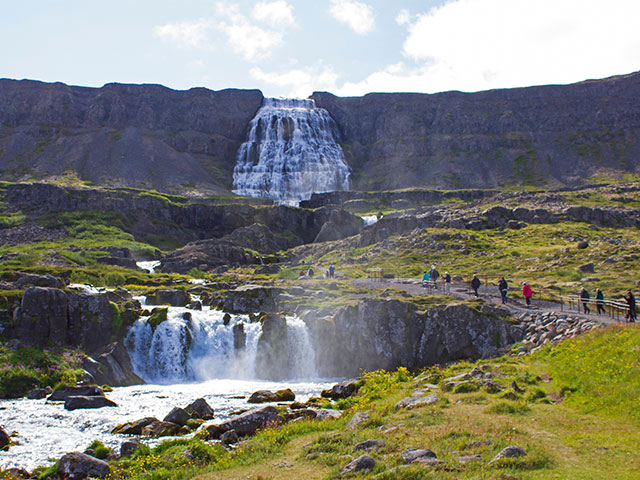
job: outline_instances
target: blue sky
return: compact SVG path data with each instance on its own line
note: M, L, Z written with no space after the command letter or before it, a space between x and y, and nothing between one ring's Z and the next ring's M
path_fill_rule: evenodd
M202 86L216 90L227 88L259 88L265 95L306 97L318 89L341 95L361 95L374 91L409 91L430 93L449 90L469 91L554 83L569 83L591 78L600 78L640 70L640 35L638 31L640 3L635 0L173 0L112 0L106 3L86 0L29 0L4 3L0 20L0 77L62 82L75 85L100 86L109 82L162 84L179 90Z

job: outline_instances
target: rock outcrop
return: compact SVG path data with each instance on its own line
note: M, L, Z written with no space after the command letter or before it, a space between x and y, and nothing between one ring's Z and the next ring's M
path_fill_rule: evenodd
M314 318L310 316L305 319L310 328L316 354L316 368L320 376L357 376L361 370L394 369L400 366L415 368L461 359L473 359L497 356L510 345L523 337L522 329L499 318L507 313L487 307L480 311L463 304L431 308L424 312L418 310L414 304L395 300L364 299L355 306L342 308L331 318Z

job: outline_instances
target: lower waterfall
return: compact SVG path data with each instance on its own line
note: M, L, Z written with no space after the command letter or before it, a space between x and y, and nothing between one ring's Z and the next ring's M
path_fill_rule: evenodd
M139 319L130 329L125 342L130 355L134 372L147 382L161 384L205 381L212 379L236 379L249 380L256 379L256 364L258 345L262 332L262 323L250 321L248 315L227 315L223 312L203 307L203 310L193 310L182 307L168 307L167 319L153 328L146 317ZM303 321L294 316L287 316L286 320L287 330L287 355L289 359L289 380L312 379L317 377L314 362L314 353L307 328Z

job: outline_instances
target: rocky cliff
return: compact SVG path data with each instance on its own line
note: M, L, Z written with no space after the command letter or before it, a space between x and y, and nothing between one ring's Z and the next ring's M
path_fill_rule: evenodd
M217 192L230 190L236 153L245 136L247 125L262 104L263 96L258 90L225 90L216 92L201 88L184 91L176 91L157 85L134 85L108 84L99 89L67 86L61 83L50 84L26 80L20 81L0 79L0 177L5 180L45 178L73 170L81 179L104 185L124 185L173 191L194 187L202 191Z
M562 86L548 86L497 90L475 93L448 92L435 94L375 93L361 97L339 98L329 93L317 92L312 95L318 106L327 109L341 129L346 160L353 170L353 190L381 190L414 187L458 188L497 187L508 185L538 185L577 184L597 173L640 172L637 160L640 156L640 72L628 75Z
M638 173L640 150L640 72L628 75L562 86L548 86L497 90L475 93L448 92L435 94L375 93L359 97L341 98L319 91L312 96L318 106L327 109L339 127L346 160L352 171L352 190L385 190L412 187L451 188L482 188L509 185L540 185L577 184L597 173L617 176L624 172ZM4 79L0 81L0 178L7 180L48 178L72 170L82 179L102 185L128 185L172 192L193 189L206 192L230 192L237 151L245 139L249 123L264 101L258 90L225 90L216 92L200 88L180 92L156 85L132 85L110 84L98 89Z

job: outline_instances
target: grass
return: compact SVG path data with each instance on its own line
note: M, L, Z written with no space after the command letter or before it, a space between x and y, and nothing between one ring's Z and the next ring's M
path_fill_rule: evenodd
M640 435L636 396L640 374L636 345L640 344L640 328L632 326L600 329L552 348L546 348L531 356L511 357L430 367L417 376L403 369L392 372L378 371L365 374L359 381L359 395L339 402L345 413L340 419L322 422L300 421L264 430L229 451L196 438L168 440L153 448L142 447L131 457L111 462L110 479L276 479L338 479L343 466L363 452L353 450L356 444L367 439L383 440L384 446L368 453L378 462L374 469L354 478L415 479L598 479L603 478L636 479L640 461L636 453ZM515 381L524 392L515 401L505 398L504 392L443 392L441 388L447 378L475 368L491 373L493 379L505 388ZM446 463L443 467L405 466L400 455L408 448L429 448ZM412 393L416 387L437 393L440 399L436 404L409 409L395 410L395 403ZM507 445L517 445L526 451L526 456L488 463ZM346 428L347 422L356 411L368 412L370 418L353 429ZM546 402L548 393L564 390L564 401L559 403ZM462 463L456 459L462 455L480 455L482 460ZM586 368L589 356L598 356L594 368Z

